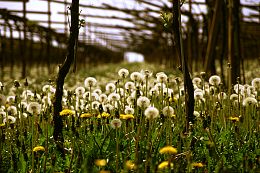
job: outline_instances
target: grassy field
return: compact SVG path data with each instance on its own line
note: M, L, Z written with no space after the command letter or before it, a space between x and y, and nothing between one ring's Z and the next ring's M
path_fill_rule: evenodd
M143 63L127 64L117 64L104 65L88 70L82 70L75 73L70 73L65 82L63 101L63 111L59 112L63 120L63 134L64 138L63 151L58 151L53 136L53 104L55 89L55 73L48 75L32 75L28 77L28 83L24 80L17 81L5 79L1 84L0 99L0 172L19 172L24 173L33 172L37 173L44 172L79 172L100 173L159 172L260 172L260 79L257 73L253 73L250 81L246 84L236 84L232 93L228 93L222 83L222 79L216 75L206 79L203 73L197 73L193 75L195 106L195 121L189 125L189 131L185 131L185 109L183 84L181 73L167 69L162 66L156 66Z

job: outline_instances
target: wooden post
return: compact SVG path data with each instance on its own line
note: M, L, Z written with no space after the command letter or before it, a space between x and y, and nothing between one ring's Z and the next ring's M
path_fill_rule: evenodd
M48 33L47 31L46 36L46 42L47 46L46 59L47 64L48 72L51 73L51 64L50 60L51 52L50 54L51 49L52 39L49 31ZM47 1L48 7L48 29L50 32L51 28L51 0L49 0Z
M72 0L71 9L70 7L71 13L71 21L70 34L67 49L67 53L66 58L62 66L60 67L56 82L56 88L54 105L54 114L53 118L54 122L54 129L53 136L57 146L57 149L61 152L64 157L65 152L64 154L63 144L64 140L62 131L63 127L62 118L59 113L62 111L62 103L63 89L64 81L66 77L75 58L76 45L78 40L79 28L79 0Z
M217 33L219 22L220 17L219 16L220 13L219 13L222 1L223 0L216 0L215 3L214 12L212 21L210 25L210 28L208 36L208 42L206 51L205 62L205 72L210 73L211 73L212 64L214 63L213 55L217 39ZM213 74L208 74L211 75Z
M179 0L174 0L173 3L173 30L176 43L177 53L181 62L182 70L184 81L185 102L185 115L186 119L185 128L185 132L188 132L190 129L190 123L194 124L194 114L193 116L194 108L194 90L191 78L190 78L187 60L186 59L184 55L182 38L181 21L180 4Z
M22 78L26 78L27 72L26 73L27 67L27 56L26 52L28 51L26 51L27 47L27 38L26 34L27 30L26 12L26 4L27 0L23 0L23 38L24 36L23 41L23 47L21 51L22 55L21 53L22 59Z
M230 94L232 91L232 89L233 85L237 83L237 77L240 77L240 47L239 28L239 7L240 1L238 0L229 0L228 3L228 61L230 65L229 74L228 73L229 78L228 83L228 87Z

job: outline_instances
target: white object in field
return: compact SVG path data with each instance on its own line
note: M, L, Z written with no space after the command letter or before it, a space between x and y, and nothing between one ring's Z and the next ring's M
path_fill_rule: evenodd
M142 54L134 52L125 52L124 55L124 60L128 62L144 62L144 56Z

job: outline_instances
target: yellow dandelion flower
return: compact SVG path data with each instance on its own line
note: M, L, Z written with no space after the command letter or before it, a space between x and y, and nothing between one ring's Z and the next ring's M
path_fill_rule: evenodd
M169 102L177 102L178 99L175 97L170 97L169 100Z
M134 115L130 114L120 114L120 119L127 120L135 118L134 117Z
M135 170L137 168L135 164L130 160L126 161L125 165L128 170Z
M99 173L110 173L110 171L108 170L100 170Z
M82 118L89 118L93 116L92 114L88 113L84 113L79 116Z
M45 151L45 148L42 146L37 146L33 148L33 152L44 151Z
M158 165L158 169L163 169L168 168L169 164L169 161L164 161ZM173 167L173 163L170 163L170 167Z
M75 115L75 111L69 109L65 109L60 112L60 116L70 116Z
M162 148L161 148L159 152L162 154L177 154L177 149L171 146L166 146Z
M192 167L196 167L199 168L204 167L204 164L200 162L194 162L196 163L192 163Z
M95 159L95 164L96 166L100 166L101 167L106 165L107 163L108 162L104 159L97 159L96 161Z
M239 117L229 117L229 121L230 120L234 122L238 122L239 121Z
M110 114L106 112L102 112L104 113L98 115L97 118L107 118L111 115Z

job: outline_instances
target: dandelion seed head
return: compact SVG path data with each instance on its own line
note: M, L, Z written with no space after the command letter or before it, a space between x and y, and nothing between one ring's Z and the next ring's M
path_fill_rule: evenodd
M172 117L174 114L174 110L171 106L168 106L164 107L162 111L164 116Z
M101 103L105 103L107 100L107 95L106 94L102 94L99 96L99 100Z
M254 78L251 83L252 86L257 90L259 90L260 88L260 78Z
M118 101L119 101L120 97L120 95L116 93L112 93L108 95L108 100L113 102Z
M194 116L198 118L199 116L200 118L200 113L198 111L194 111L193 114Z
M134 114L134 109L128 106L126 106L125 109L124 113L125 111L125 114Z
M82 97L85 92L85 88L81 86L79 88L78 86L75 90L76 95L80 97Z
M13 116L8 116L3 119L3 124L6 124L7 120L9 124L14 124L16 122L16 118Z
M132 74L131 72L130 78L131 80L137 82L137 81L141 81L143 79L143 75L139 72L133 72Z
M27 109L28 112L33 115L39 115L41 111L41 105L37 102L32 102L28 104Z
M108 83L105 88L107 89L105 90L109 93L111 93L115 91L116 87L114 83Z
M164 72L160 72L156 74L156 78L159 83L166 83L168 78L168 77Z
M159 117L159 112L157 108L153 107L150 107L146 108L146 109L144 113L145 117L150 120L152 120Z
M6 112L2 110L0 112L0 116L1 118L5 118L6 116Z
M145 78L149 78L153 75L152 71L146 70L141 70L141 72L140 72Z
M162 89L166 88L166 85L163 83L157 83L154 85L154 89L155 88L159 91L164 90Z
M86 78L84 82L85 86L86 87L88 87L86 88L92 87L96 85L97 81L94 77L89 77L87 78Z
M197 102L198 101L203 99L203 93L201 92L194 92L194 98Z
M15 106L9 106L7 109L8 115L17 115L18 111L17 113L17 107Z
M234 90L237 94L242 92L240 91L244 89L244 86L240 84L235 84L234 86Z
M125 89L131 90L135 88L135 86L133 82L129 81L125 83Z
M244 105L242 106L256 105L257 104L257 100L255 98L251 97L248 97L244 99L242 104Z
M96 101L93 101L92 104L92 109L98 110L99 108L100 102Z
M137 105L142 108L145 109L143 108L147 108L150 104L150 100L146 97L144 96L140 96L137 100Z
M42 91L46 93L51 92L51 90L52 86L47 84L48 85L44 85L42 88Z
M173 89L169 88L164 88L163 90L163 94L166 96L170 97L173 93Z
M105 112L111 112L114 108L115 107L110 104L106 104L102 106L104 107L103 108Z
M199 86L201 83L201 78L197 77L196 77L192 79L192 83L197 86Z
M131 97L135 98L139 95L142 96L143 94L143 92L139 90L135 90L131 92Z
M211 85L218 86L220 84L221 80L221 79L218 75L214 75L209 78L209 82Z
M135 98L131 96L127 97L127 100L126 100L129 106L130 105L134 105Z
M15 96L8 96L6 99L6 100L8 103L9 104L13 104L15 101Z
M113 119L110 123L111 127L114 129L116 129L121 127L122 121L119 119Z
M151 88L149 92L150 96L155 96L155 97L159 95L159 92L157 88L153 87L154 88Z
M103 94L102 93L102 90L98 88L94 90L93 93L95 93L99 95Z
M129 71L127 69L123 68L118 71L118 74L121 78L125 78L129 75Z
M247 95L249 96L257 94L256 93L255 87L251 86L250 85L247 89Z

